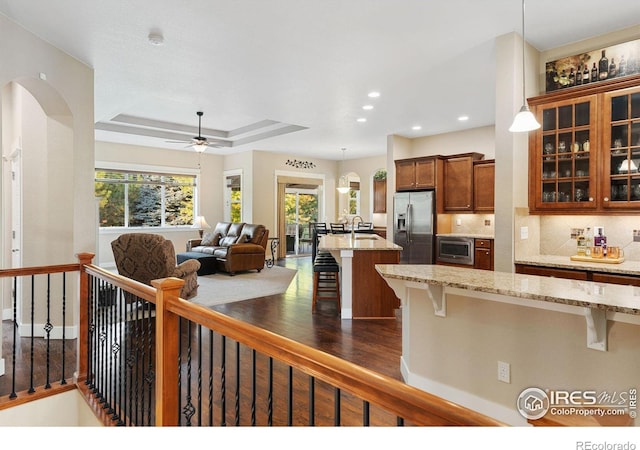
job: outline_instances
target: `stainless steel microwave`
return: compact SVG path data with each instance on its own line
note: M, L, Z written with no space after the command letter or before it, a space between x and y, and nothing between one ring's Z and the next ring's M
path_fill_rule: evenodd
M474 266L474 238L454 236L436 236L436 261L439 262L454 264L467 265Z

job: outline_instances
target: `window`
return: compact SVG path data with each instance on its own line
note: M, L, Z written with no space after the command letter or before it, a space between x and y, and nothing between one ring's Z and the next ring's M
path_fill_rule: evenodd
M352 181L350 183L350 189L348 193L349 199L349 206L348 210L350 215L360 215L360 183Z
M242 190L241 175L237 175L230 175L226 177L226 185L227 189L226 194L228 210L227 211L228 216L225 220L233 222L242 222Z
M101 198L99 208L100 228L119 227L168 227L189 225L193 223L196 176L192 175L145 172L137 172L101 169L97 169L95 173L95 195Z

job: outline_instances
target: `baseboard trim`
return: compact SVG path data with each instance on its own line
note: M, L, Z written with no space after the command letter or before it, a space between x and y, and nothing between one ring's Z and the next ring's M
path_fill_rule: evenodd
M517 412L514 399L514 405L513 409L448 385L444 384L410 372L403 357L401 357L401 374L405 382L410 385L485 415L511 426L526 426L531 427L527 420Z

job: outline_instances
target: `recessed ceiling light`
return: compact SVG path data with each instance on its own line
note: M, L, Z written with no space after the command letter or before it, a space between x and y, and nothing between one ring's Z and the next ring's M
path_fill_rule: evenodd
M372 110L374 108L373 105L364 105L362 108L362 109L367 110Z
M458 119L460 121L467 121L469 118L469 116L463 115L461 116L459 116Z
M380 93L376 91L373 91L368 94L368 97L372 98L376 98L380 96Z
M358 117L357 122L359 122L363 123L367 121L367 119L365 118L359 118Z
M412 130L420 130L423 128L419 125L416 125L412 127Z

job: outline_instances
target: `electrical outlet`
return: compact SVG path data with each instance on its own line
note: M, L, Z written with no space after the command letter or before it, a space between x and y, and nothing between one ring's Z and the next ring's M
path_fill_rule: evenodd
M498 381L501 381L506 383L510 383L510 364L506 362L500 361L498 361Z
M523 240L529 239L528 238L528 227L526 226L522 226L524 227L520 227L520 239Z

